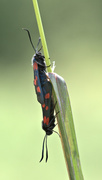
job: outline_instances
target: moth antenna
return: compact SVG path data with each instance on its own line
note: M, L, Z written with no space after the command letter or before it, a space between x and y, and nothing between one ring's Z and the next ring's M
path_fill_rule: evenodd
M48 159L48 154L47 141L47 134L46 137L46 163Z
M40 36L37 44L36 51L37 51L40 41L41 43L41 39ZM42 48L42 47L41 46L41 48ZM39 51L38 50L38 52L39 52Z
M36 50L33 44L29 30L25 28L21 28L26 31L27 31L29 38L31 44L36 54Z
M38 52L42 49L42 45L41 47L38 51Z
M46 134L43 141L42 152L42 156L39 162L41 162L43 160L44 154L44 144L46 136Z

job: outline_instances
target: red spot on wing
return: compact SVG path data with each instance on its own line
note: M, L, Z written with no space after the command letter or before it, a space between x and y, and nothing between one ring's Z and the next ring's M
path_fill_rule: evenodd
M45 108L45 104L42 104L42 107Z
M45 99L49 99L50 95L50 93L48 93L45 95Z
M48 126L49 122L49 116L46 120L46 123Z
M37 76L35 76L34 83L34 85L37 85Z
M39 85L37 88L37 92L41 93Z
M46 106L46 110L48 110L48 106Z
M34 79L34 85L36 85L36 79Z
M43 119L44 123L44 124L48 125L49 123L49 116L47 119L45 115Z
M36 62L34 62L33 67L34 70L37 70L38 68L38 66Z

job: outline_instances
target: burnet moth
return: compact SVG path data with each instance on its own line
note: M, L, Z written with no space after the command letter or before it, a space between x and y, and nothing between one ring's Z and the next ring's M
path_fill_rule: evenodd
M59 112L56 113L56 115L54 115L54 109L56 104L54 105L52 97L52 85L46 73L46 68L50 66L46 66L45 61L45 57L41 54L40 50L37 50L40 42L40 37L39 39L36 50L32 42L29 30L25 29L24 30L28 32L29 39L33 48L35 52L34 56L33 57L33 61L34 79L34 84L37 97L38 102L41 104L43 114L42 127L42 128L46 133L43 140L42 152L42 156L40 160L40 163L43 159L44 155L44 145L46 142L46 163L48 159L47 136L52 134L54 132L58 134L59 135L56 131L53 130L56 125L55 123L55 119L57 115Z

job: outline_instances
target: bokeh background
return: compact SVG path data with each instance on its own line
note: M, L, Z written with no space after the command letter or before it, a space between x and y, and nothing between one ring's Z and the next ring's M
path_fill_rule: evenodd
M32 0L8 0L0 0L0 180L35 180L33 179L51 180L62 179L67 180L68 178L64 157L59 137L54 134L48 138L49 158L48 163L43 162L39 163L41 156L43 138L45 133L41 129L42 113L40 105L37 101L33 84L33 70L31 64L31 59L34 53L34 52L31 46L26 32L22 31L22 27L26 27L30 30L35 47L36 46L39 36ZM62 76L65 80L67 84L70 97L76 133L82 169L85 180L102 180L102 0L75 0L71 1L65 0L61 1L57 0L40 0L38 1L43 23L51 61L56 61L56 67L55 72Z

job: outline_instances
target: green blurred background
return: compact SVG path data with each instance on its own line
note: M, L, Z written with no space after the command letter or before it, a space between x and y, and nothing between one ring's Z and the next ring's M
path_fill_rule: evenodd
M59 137L54 134L48 138L49 158L47 165L44 160L40 165L39 162L41 155L43 138L45 133L41 129L42 113L40 105L37 101L33 84L33 70L31 64L31 59L34 53L34 52L31 46L26 32L22 31L22 27L28 28L30 30L35 47L37 45L39 35L33 7L32 0L20 0L16 1L10 0L0 0L0 180L28 180L41 179L45 180L68 179L66 167L62 149ZM102 180L102 98L102 0L77 0L70 1L66 0L62 1L56 0L40 0L38 1L43 23L51 61L56 61L56 67L55 72L62 76L65 80L67 84L69 92L71 103L75 127L78 145L82 168L85 180Z

